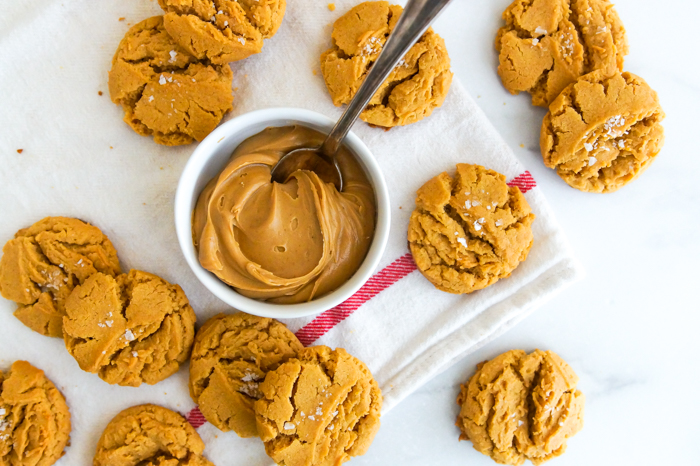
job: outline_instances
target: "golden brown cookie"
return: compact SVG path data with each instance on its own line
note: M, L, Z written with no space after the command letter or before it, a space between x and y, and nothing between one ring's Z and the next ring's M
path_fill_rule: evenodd
M14 315L28 327L43 335L62 338L62 320L65 313L65 301L74 287L96 272L100 272L114 276L121 272L117 254L110 240L96 227L77 219L60 217L47 217L27 228L18 231L13 239L5 244L0 262L0 294L5 298L16 302L19 306Z
M25 361L16 361L5 375L0 370L0 466L51 466L64 455L64 450L69 442L71 427L70 413L64 397L52 382L41 371Z
M569 365L553 352L536 350L529 355L520 350L511 350L490 361L480 363L475 374L466 385L462 385L457 401L461 408L456 424L462 432L459 440L471 440L475 449L501 464L520 465L527 459L537 465L564 453L567 440L582 429L585 396L576 387L578 378Z
M565 89L551 105L542 125L540 143L545 165L556 170L559 176L571 186L582 191L601 193L613 192L635 179L654 161L664 142L664 130L660 123L665 117L656 93L638 76L625 72L602 80L595 74L586 75Z
M93 275L73 291L66 302L66 316L64 320L64 339L67 349L84 371L98 374L107 383L138 387L141 383L154 384L174 374L188 358L193 341L196 316L181 288L149 273L133 270L126 274L120 275L116 278L100 273Z
M196 334L190 362L190 395L207 420L222 431L234 431L241 437L253 437L257 435L253 403L262 396L258 386L269 372L296 355L303 347L294 334L283 324L273 319L258 317L240 312L232 315L219 314L206 322Z
M362 455L366 452L379 428L382 399L381 391L366 365L340 348L333 350L324 346L301 349L297 359L292 359L268 374L259 387L263 397L255 403L255 408L258 432L265 445L266 453L280 465L329 466L342 464L352 457Z
M370 124L387 128L414 123L432 114L433 110L443 104L451 84L453 75L450 69L450 60L443 39L429 29L404 57L369 103L368 107L361 115L361 119ZM364 80L369 70L378 57L389 35L393 30L403 10L399 5L391 5L385 1L369 1L357 5L336 21L332 33L333 47L321 55L321 69L327 87L336 107L349 103Z
M153 135L155 143L171 146L186 144L204 139L219 123L225 114L232 109L232 71L227 65L219 66L200 61L176 44L163 27L163 16L156 16L145 20L132 27L121 41L112 62L112 68L109 74L109 90L112 101L122 106L125 112L124 121L139 134L145 136Z
M181 415L168 409L150 404L146 404L125 409L112 419L105 429L97 444L97 449L92 466L214 466L203 455L205 445L198 433Z
M470 293L484 288L508 276L526 258L533 243L531 225L535 217L518 187L509 187L504 176L496 172L477 165L458 164L455 178L443 173L430 180L418 190L415 209L411 216L408 231L408 239L411 252L420 271L438 289L455 294Z
M496 47L499 53L499 63L498 72L506 89L514 95L522 91L531 93L533 105L548 106L562 90L581 76L596 70L603 76L609 76L623 69L623 56L629 52L625 30L612 4L605 0L516 0L502 13L506 25L499 30L496 41Z
M274 36L283 21L287 0L157 0L166 13L164 17L166 29L176 42L197 58L209 60L213 63L222 64L243 59L253 54L259 53L263 46L263 40Z

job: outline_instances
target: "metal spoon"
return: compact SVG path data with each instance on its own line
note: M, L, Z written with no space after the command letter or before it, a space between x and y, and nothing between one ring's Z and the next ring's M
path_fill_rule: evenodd
M343 114L324 142L321 147L296 149L283 156L273 168L271 173L273 182L283 183L296 171L302 169L313 171L324 181L333 183L340 192L343 188L343 179L336 159L336 155L350 129L375 94L402 58L424 33L436 17L451 0L408 0L405 9L376 61L371 68L367 76Z

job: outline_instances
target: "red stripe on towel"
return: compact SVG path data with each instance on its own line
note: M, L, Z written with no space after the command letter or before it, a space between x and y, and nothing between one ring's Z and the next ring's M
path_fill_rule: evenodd
M317 317L311 322L296 332L296 336L304 346L308 346L325 334L336 325L344 320L357 310L360 306L410 273L417 269L410 253L406 254L370 278L365 285L346 301L335 307L326 311Z
M525 171L524 173L516 177L507 184L510 186L517 186L523 194L537 186L536 182L532 176L529 171Z
M203 415L197 406L185 416L187 421L192 425L195 429L198 428L207 422Z

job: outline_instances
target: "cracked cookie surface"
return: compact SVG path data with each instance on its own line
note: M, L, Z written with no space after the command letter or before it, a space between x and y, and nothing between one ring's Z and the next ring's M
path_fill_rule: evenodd
M69 442L71 427L70 413L64 397L54 384L45 376L44 372L34 367L26 361L16 361L4 375L0 370L0 464L10 466L51 466L64 455L64 450Z
M623 68L623 58L628 52L626 32L612 4L605 0L516 0L502 13L506 25L499 30L496 40L496 48L499 53L499 63L498 72L506 89L514 95L522 91L531 93L533 105L546 107L557 97L562 90L585 74L596 71L603 77L612 75Z
M98 442L96 454L93 460L93 466L214 466L203 455L205 445L198 433L180 414L156 405L146 404L125 409L112 419L105 429Z
M127 386L138 386L142 383L154 384L174 374L188 358L193 341L196 316L183 291L178 285L172 285L161 278L145 272L132 270L127 274L122 274L115 278L99 273L93 275L73 291L66 302L66 316L64 320L64 339L67 349L85 372L97 373L105 382Z
M257 432L253 403L262 396L258 384L263 381L267 373L296 355L303 347L295 335L283 324L273 319L258 317L240 312L232 315L220 314L207 321L197 333L191 356L189 385L191 397L207 420L222 431L234 431L241 437L255 437Z
M387 128L415 123L431 115L434 109L442 105L451 85L453 74L450 69L450 59L443 39L430 28L407 53L370 101L360 118L370 124ZM399 5L391 5L385 1L370 1L357 5L336 21L332 33L333 47L321 55L321 69L328 90L335 106L347 105L356 93L381 51L403 10Z
M18 231L13 239L5 244L0 262L0 294L5 298L16 302L19 306L14 314L26 326L45 336L62 337L62 320L65 313L65 301L75 286L83 282L94 273L100 272L114 276L121 273L116 251L108 238L96 227L77 219L61 217L47 217L27 228Z
M635 179L650 166L662 148L664 141L664 131L661 123L665 115L659 103L658 96L642 78L626 72L603 79L594 74L586 75L565 89L552 104L542 123L540 145L545 165L556 170L558 175L571 186L584 192L606 193L615 191Z
M262 50L263 40L273 37L282 23L286 7L286 0L157 0L166 13L164 17L165 27L172 38L192 55L200 59L206 59L218 65L243 59Z
M382 399L381 391L366 365L342 349L332 350L324 345L302 349L297 358L284 363L276 370L269 373L259 388L263 396L255 404L258 432L265 445L267 454L279 464L304 466L339 465L355 456L363 455L369 447L379 428Z
M462 432L459 440L470 440L477 451L489 456L501 464L520 465L527 459L537 465L564 453L568 439L582 429L585 397L576 387L578 378L569 365L553 352L536 350L529 355L520 350L512 350L477 366L477 372L461 389L457 402L461 407L456 423Z
M408 239L411 252L420 272L438 289L455 294L470 293L484 288L510 275L520 263L526 259L533 242L531 225L535 217L518 187L509 187L504 176L496 172L477 165L457 164L455 179L444 172L430 180L418 190L415 209L411 216L408 229Z
M137 133L144 136L153 136L156 143L170 146L186 144L204 139L219 123L225 114L232 109L232 71L227 65L219 66L200 61L174 42L165 30L162 16L156 16L138 23L129 30L119 45L112 62L112 68L109 73L109 90L112 101L122 106L125 113L124 121Z

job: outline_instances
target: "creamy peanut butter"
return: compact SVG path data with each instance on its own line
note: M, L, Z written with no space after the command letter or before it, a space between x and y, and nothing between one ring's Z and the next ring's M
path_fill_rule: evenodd
M243 142L234 151L228 164L220 174L211 180L200 195L193 216L193 237L201 265L244 296L276 303L299 303L323 296L344 284L357 270L365 257L374 234L376 205L374 191L363 169L347 148L343 147L337 156L344 182L344 189L340 194L332 183L324 183L313 171L297 170L284 185L271 181L271 169L284 154L299 148L320 146L325 136L312 129L300 126L268 128Z

